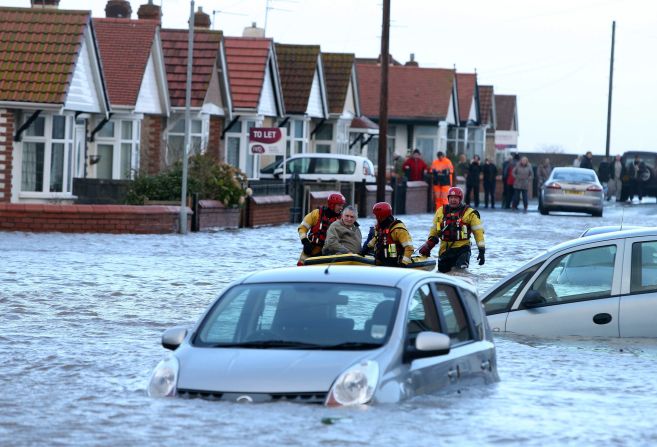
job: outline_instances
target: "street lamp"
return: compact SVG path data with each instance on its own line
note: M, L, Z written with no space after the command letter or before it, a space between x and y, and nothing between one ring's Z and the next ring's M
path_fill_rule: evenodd
M179 222L179 234L187 234L187 205L186 201L187 191L188 161L188 156L190 152L190 144L191 138L190 134L191 128L191 114L190 110L191 104L191 92L192 72L194 33L194 0L190 0L190 12L188 36L188 48L187 67L186 88L185 111L185 127L182 175L181 200Z

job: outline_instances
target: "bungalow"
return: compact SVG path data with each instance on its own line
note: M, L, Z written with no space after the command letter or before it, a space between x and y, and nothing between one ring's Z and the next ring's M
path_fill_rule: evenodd
M388 93L389 97L388 118L389 123L387 139L388 155L387 164L391 163L393 151L404 156L413 148L419 149L425 161L430 163L436 156L437 150L448 151L448 127L459 125L459 113L457 87L454 69L422 68L410 62L406 65L390 65ZM380 86L380 66L369 63L361 63L357 62L358 88L363 115L375 122L379 122ZM378 162L378 138L373 138L371 143L367 145L367 154L376 166Z
M481 126L479 92L476 73L457 73L456 75L459 109L459 122L457 126L450 126L448 133L448 151L455 154L465 153L469 160L475 155L483 158L485 146L485 126Z
M248 153L249 131L252 127L277 127L285 112L277 60L273 40L269 38L264 38L264 31L254 26L246 29L244 37L224 37L226 56L232 102L232 118L222 131L225 139L225 161L243 170L250 179L258 177L260 166L259 156ZM296 129L292 133L293 142Z
M170 102L158 22L154 20L131 20L128 14L120 14L114 9L116 15L93 19L112 110L110 119L99 119L91 124L91 132L89 138L89 152L96 162L90 169L88 173L91 178L104 179L133 179L138 172L157 173L162 167L160 154L162 145L158 139L142 138L142 132L148 137L150 128L166 119L170 113Z
M515 95L494 95L494 99L496 107L496 119L495 146L498 151L502 151L505 154L517 148L518 136L518 126L517 101Z
M495 163L501 163L501 160L497 160L494 140L496 125L496 111L494 97L494 86L478 86L480 102L480 114L481 124L485 129L486 140L484 153L486 158L488 158Z
M25 203L72 202L74 198L72 191L73 177L86 177L95 158L87 151L85 143L87 130L91 124L109 118L110 104L90 11L57 10L58 0L32 0L33 8L16 8L0 7L0 104L0 202Z

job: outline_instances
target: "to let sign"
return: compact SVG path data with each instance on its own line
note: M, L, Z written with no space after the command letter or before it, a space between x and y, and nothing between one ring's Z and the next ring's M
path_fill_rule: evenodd
M277 127L273 128L251 128L249 132L249 150L252 155L260 155L264 154L271 155L285 155L286 145L286 129Z

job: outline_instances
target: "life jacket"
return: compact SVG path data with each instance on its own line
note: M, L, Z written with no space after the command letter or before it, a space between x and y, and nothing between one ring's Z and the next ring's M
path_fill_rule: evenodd
M394 220L390 225L383 229L377 226L378 227L377 238L375 246L375 258L384 264L384 265L395 266L399 265L404 253L404 248L401 243L394 241L391 234L397 224L402 222L399 220Z
M339 216L333 212L328 207L324 206L319 208L319 220L311 228L308 234L308 238L310 242L316 245L323 246L325 242L328 228L333 222L337 220Z
M448 206L449 205L443 205L443 218L441 224L441 240L448 242L453 242L461 240L469 240L471 233L470 227L462 221L463 216L470 207L466 204L455 209Z

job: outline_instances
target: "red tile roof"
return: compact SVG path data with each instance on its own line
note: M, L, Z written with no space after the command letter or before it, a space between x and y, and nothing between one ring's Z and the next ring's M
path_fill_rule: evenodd
M308 108L309 99L320 51L319 45L299 45L277 44L275 46L286 113L293 114L304 114Z
M496 111L497 125L496 130L509 131L513 131L517 130L517 123L515 123L516 111L516 95L496 95L494 96Z
M456 73L457 81L457 89L459 112L459 120L463 123L467 122L470 115L471 109L473 106L473 101L476 85L476 73Z
M63 104L71 82L86 26L91 22L90 11L81 11L25 8L7 8L1 7L0 15L0 101L41 103L46 104Z
M111 18L93 18L97 39L111 105L125 105L135 107L158 24L154 21L146 20L135 20Z
M389 119L404 120L426 120L437 121L445 119L448 114L454 79L454 70L405 66L389 66L388 111ZM362 113L371 118L378 119L380 99L380 66L367 64L356 64Z
M478 86L479 91L481 122L483 124L494 124L494 120L492 114L493 110L494 90L493 86Z
M272 44L272 39L266 38L244 37L225 37L225 46L230 86L234 108L257 109L264 81L265 71Z
M355 58L354 54L342 53L322 53L321 55L327 92L327 96L330 113L339 114L343 112L354 62Z
M172 107L184 107L185 103L188 44L188 30L161 29L161 37L167 75L168 86ZM191 100L191 107L202 107L210 82L213 70L217 63L222 35L222 31L202 30L194 30L193 66Z

